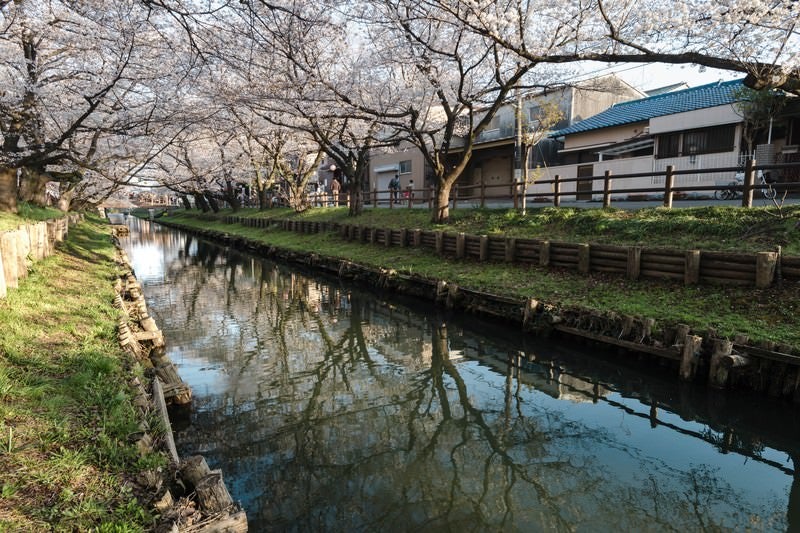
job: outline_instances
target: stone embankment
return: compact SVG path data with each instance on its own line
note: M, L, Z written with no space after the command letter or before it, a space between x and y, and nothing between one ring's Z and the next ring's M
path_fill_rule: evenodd
M83 214L70 214L61 218L20 225L17 229L0 232L0 298L5 298L8 290L17 288L20 280L26 277L32 264L53 254L57 243L63 242L69 231L69 227L83 220Z
M241 533L248 530L246 514L230 495L226 487L221 470L211 470L202 456L194 456L184 460L179 457L172 433L169 409L185 410L190 408L192 399L191 389L180 377L175 366L166 354L164 336L148 312L143 294L126 254L117 241L118 257L121 273L115 284L115 306L122 311L119 321L118 333L120 345L144 367L149 382L144 384L136 377L129 382L137 393L135 403L144 421L149 420L149 413L155 413L157 422L151 426L144 422L136 444L141 450L162 449L168 454L174 476L166 486L160 485L154 500L155 509L161 518L158 530L202 533L219 532ZM127 232L127 227L114 227L115 238Z
M415 296L453 309L519 323L524 331L543 335L560 334L615 349L628 354L653 356L659 360L681 380L706 384L712 388L743 388L800 402L800 352L794 347L767 341L752 343L746 335L738 335L731 339L719 336L712 328L698 333L685 324L660 324L655 318L624 316L611 312L604 313L575 307L568 308L531 297L526 299L490 294L459 286L448 280L434 280L419 275L402 273L308 252L291 251L219 231L186 227L163 218L159 223L203 236L217 242L290 263L301 265L345 279L366 284L386 290ZM284 229L305 232L320 231L315 227L296 225ZM349 239L350 232L330 227Z

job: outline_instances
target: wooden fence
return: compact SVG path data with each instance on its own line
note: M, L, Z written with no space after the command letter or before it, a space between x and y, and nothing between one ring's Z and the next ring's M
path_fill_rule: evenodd
M485 207L488 202L504 201L512 203L514 207L520 207L524 199L535 204L548 203L558 207L563 199L577 199L577 195L602 196L603 207L609 207L614 199L624 195L646 198L659 197L662 206L671 207L675 198L691 194L714 196L715 192L732 191L744 207L752 207L754 195L771 187L777 192L777 201L781 199L784 192L800 191L800 182L782 178L763 184L758 176L773 172L791 176L800 172L800 163L788 163L773 165L756 165L755 160L748 160L744 167L723 167L703 169L677 169L670 165L663 171L613 175L609 170L600 175L576 178L566 178L556 175L551 179L535 180L537 185L549 185L551 191L524 193L525 189L521 183L463 185L458 183L453 187L449 199L450 204L455 210L461 202ZM412 189L407 187L397 199L392 199L390 190L375 190L361 193L363 203L375 207L385 207L394 208L422 206L432 209L435 192L433 187ZM721 173L728 173L732 176L742 172L742 184L734 184L734 178L720 184L685 185L675 186L675 177L683 175L703 175ZM663 185L654 185L646 187L616 188L619 184L642 178L649 178L651 182L663 180ZM589 189L564 191L564 185L579 182L592 184Z
M689 284L718 284L751 286L765 288L777 283L800 281L800 256L786 256L779 252L737 253L577 243L566 243L547 240L510 237L499 235L472 235L415 229L399 229L377 228L360 225L323 222L250 218L227 216L223 221L255 227L279 226L283 230L305 233L335 232L348 241L387 246L424 248L443 256L466 260L515 263L570 270L581 274L600 273L618 274L632 280L641 279L674 280Z
M68 233L69 226L74 224L83 219L83 214L72 214L62 218L21 225L17 229L0 232L0 298L6 298L8 289L17 288L20 280L27 276L30 265L35 262L53 254L56 242L62 242Z

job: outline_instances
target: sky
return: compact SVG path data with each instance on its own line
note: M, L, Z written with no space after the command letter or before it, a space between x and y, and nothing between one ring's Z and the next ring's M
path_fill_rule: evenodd
M610 68L608 72L614 72L628 83L641 90L649 90L685 81L690 87L694 87L719 81L726 81L745 77L743 73L719 70L717 69L703 68L693 65L671 65L659 64L637 65L626 64Z

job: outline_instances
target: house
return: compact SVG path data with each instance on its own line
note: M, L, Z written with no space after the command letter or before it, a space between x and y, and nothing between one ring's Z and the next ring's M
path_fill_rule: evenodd
M476 139L470 163L458 182L460 196L468 197L476 194L476 189L482 185L487 188L487 195L510 198L512 185L515 178L515 163L517 124L516 108L517 102L511 101L500 108L489 125ZM615 76L611 75L546 90L520 95L523 127L532 127L544 102L556 102L564 118L555 126L562 129L602 111L615 103L643 97L644 94ZM390 179L396 174L400 177L402 190L411 187L416 190L418 196L424 196L424 189L432 185L424 157L417 147L406 145L392 151L377 151L370 156L369 190L387 191ZM538 151L532 160L539 161L547 156L547 149L558 147L555 141L547 140L536 147ZM450 152L459 153L458 142L454 142ZM386 199L389 193L380 193L379 199Z
M458 182L460 197L474 197L480 195L478 188L483 187L487 197L511 198L512 185L519 180L521 164L514 159L519 152L517 136L517 125L516 107L521 106L520 124L524 130L538 127L537 121L542 107L549 103L557 104L562 119L550 129L562 129L600 113L616 103L641 98L644 94L617 77L610 75L520 96L519 103L509 103L500 108L487 129L477 137L471 162ZM554 141L546 139L536 145L528 165L533 167L554 156L558 146Z
M555 132L550 136L562 143L557 155L541 163L538 170L542 179L551 179L557 175L563 179L578 178L577 182L565 182L561 192L575 191L577 200L590 200L599 186L593 179L609 171L614 175L664 172L669 165L680 171L740 166L747 155L753 155L764 164L774 163L797 151L797 144L800 140L800 124L795 113L789 107L767 135L769 142L764 144L762 132L754 154L747 154L742 138L744 120L735 104L740 98L743 80L733 80L665 93L616 104L605 111ZM675 177L675 185L710 186L733 179L733 172L682 174ZM664 183L664 175L614 181L614 190L630 190ZM535 184L528 188L528 193L548 193L552 185Z

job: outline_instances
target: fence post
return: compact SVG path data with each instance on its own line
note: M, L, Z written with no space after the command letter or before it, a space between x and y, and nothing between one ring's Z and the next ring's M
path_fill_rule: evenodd
M700 349L702 341L702 337L694 335L686 335L682 350L679 375L682 380L687 381L694 379L697 367L696 354Z
M742 200L742 207L750 208L753 204L753 186L755 181L754 179L755 171L754 173L755 159L747 159L745 166Z
M465 232L458 232L456 235L456 257L460 259L464 258L465 252Z
M479 259L482 263L483 262L488 260L489 250L489 243L487 235L480 235Z
M610 207L611 203L611 171L606 169L604 176L603 204L603 207L606 208Z
M578 260L577 269L579 273L585 275L589 274L590 268L590 244L578 244Z
M641 266L641 256L642 248L638 246L632 246L628 248L627 255L626 271L628 279L635 280L639 278Z
M480 191L480 204L481 208L485 208L485 202L486 198L485 189L486 189L483 175L481 172Z
M378 193L377 186L373 188L372 197L372 203L374 208L378 208ZM390 191L390 196L389 205L390 209L392 206L392 196Z
M452 195L453 193L453 207L454 211L457 207L458 193L458 186L456 183L453 188Z
M553 186L554 194L554 198L553 203L554 207L560 207L560 202L561 184L560 177L557 173L554 177L554 182Z
M543 267L549 266L550 262L550 241L546 240L540 241L539 252L539 265Z
M516 239L512 237L507 237L505 243L505 261L510 263L514 261L516 252Z
M435 246L436 254L440 256L443 254L444 248L444 231L436 231L435 234Z
M9 231L0 233L0 253L3 257L3 262L5 284L8 289L18 287L18 281L19 277L18 272L17 247L14 232Z
M775 276L776 267L778 256L777 252L760 252L756 254L757 258L756 265L756 276L755 283L757 288L766 288L772 285L773 280Z
M691 285L699 283L700 273L700 268L701 250L686 250L685 260L684 283L687 285Z
M664 202L664 207L668 208L672 208L673 204L673 195L674 173L674 165L668 165L666 169L665 179Z
M714 345L710 362L708 385L715 388L724 388L727 384L729 373L728 368L722 364L722 359L731 354L733 346L732 341L725 339L718 339L714 341Z
M434 190L433 186L429 186L428 189L428 210L432 209L433 206L433 202Z

